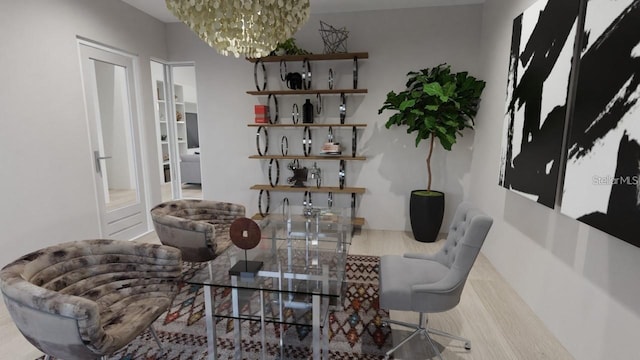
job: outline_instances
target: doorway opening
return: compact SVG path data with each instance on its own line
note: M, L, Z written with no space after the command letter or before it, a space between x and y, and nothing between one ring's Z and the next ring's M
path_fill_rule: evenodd
M195 71L194 63L167 63L151 60L152 83L154 94L156 127L159 138L157 139L160 168L159 173L161 181L162 201L185 198L202 199L202 185L198 123L198 110Z

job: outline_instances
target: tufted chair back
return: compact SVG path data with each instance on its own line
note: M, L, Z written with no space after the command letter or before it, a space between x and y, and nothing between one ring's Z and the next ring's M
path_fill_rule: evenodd
M438 301L434 300L432 295L430 301L426 301L422 298L423 294L429 293L429 286L417 285L413 287L414 292L413 311L434 312L448 310L458 304L468 276L493 222L492 218L486 215L469 203L463 202L458 206L450 226L447 239L439 251L432 255L422 254L404 254L405 258L428 259L439 263L448 269L443 277L438 283L441 287L441 291L436 292Z
M447 240L440 250L434 256L435 259L444 265L450 268L455 267L466 273L469 272L476 258L490 228L492 224L492 220L477 209L472 207L470 203L462 202L457 209L450 225Z
M29 342L46 354L67 360L84 359L93 359L116 352L149 327L155 319L168 309L177 291L177 281L181 274L181 253L176 249L165 246L113 240L84 240L59 244L30 253L5 266L0 273L0 287L8 310L17 327Z

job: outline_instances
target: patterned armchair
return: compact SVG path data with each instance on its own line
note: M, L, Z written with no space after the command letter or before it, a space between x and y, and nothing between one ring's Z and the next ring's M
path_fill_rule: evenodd
M177 291L177 280L181 274L181 253L175 249L165 246L113 240L85 240L60 244L39 250L24 256L4 267L0 273L0 287L8 310L17 327L29 342L47 355L68 360L93 359L112 354L126 345L146 329L150 329L160 345L151 325L160 315L168 309Z
M157 234L162 244L179 248L182 252L183 260L191 262L200 262L212 260L225 250L231 245L229 230L231 223L236 219L245 216L245 207L241 205L223 202L204 200L176 200L162 203L154 207L151 211L152 220Z

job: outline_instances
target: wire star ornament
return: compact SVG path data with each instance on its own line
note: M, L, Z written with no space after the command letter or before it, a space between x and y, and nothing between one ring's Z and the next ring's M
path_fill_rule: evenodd
M330 25L320 20L320 25L321 27L319 31L322 39L324 43L324 54L341 53L347 53L346 41L349 33L346 29L346 27L344 27L337 29Z

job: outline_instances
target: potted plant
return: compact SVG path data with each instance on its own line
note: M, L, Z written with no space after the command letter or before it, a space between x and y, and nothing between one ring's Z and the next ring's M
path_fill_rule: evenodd
M415 239L424 242L431 242L435 241L441 226L444 212L444 193L431 189L432 178L431 159L436 137L444 149L451 150L458 134L462 137L462 130L473 127L481 95L486 83L471 76L466 72L452 73L449 65L442 64L435 67L421 70L417 72L409 72L405 90L396 94L394 91L389 92L383 105L378 111L379 115L385 110L396 111L384 125L389 129L392 125L407 126L407 133L416 133L415 144L417 148L422 139L429 140L429 150L426 158L428 177L427 190L415 190L411 192L410 207L411 226Z

